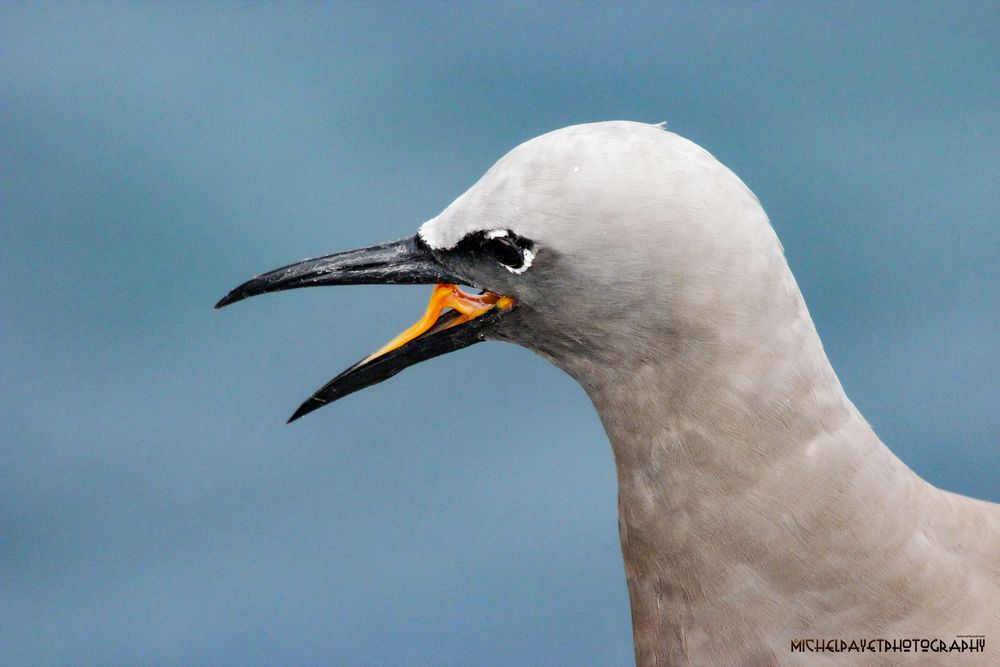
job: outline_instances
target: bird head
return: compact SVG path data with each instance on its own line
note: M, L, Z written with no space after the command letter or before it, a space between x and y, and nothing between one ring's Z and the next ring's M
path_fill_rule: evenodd
M695 144L652 124L608 122L568 127L527 141L503 157L473 186L408 239L306 260L261 275L232 290L216 308L262 293L309 286L382 283L436 285L424 317L397 338L334 378L300 407L290 421L343 396L391 377L407 366L488 339L511 341L540 353L588 387L689 344L714 344L750 316L764 314L773 261L784 263L780 247L754 194L730 171ZM458 285L473 287L481 292L468 294Z

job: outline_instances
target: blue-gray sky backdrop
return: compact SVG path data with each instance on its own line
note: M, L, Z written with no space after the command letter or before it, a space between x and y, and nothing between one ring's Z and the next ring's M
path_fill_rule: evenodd
M7 665L628 664L632 658L629 613L617 537L613 462L602 428L580 387L529 352L499 343L479 346L424 364L286 428L283 421L308 393L417 318L429 287L365 287L296 291L212 311L215 299L252 274L304 257L406 236L474 182L503 152L538 134L573 123L620 118L659 122L705 146L743 178L762 200L781 238L834 365L850 395L887 443L926 479L949 489L1000 501L1000 304L1000 7L999 3L393 3L389 4L4 2L0 10L0 379L0 663Z

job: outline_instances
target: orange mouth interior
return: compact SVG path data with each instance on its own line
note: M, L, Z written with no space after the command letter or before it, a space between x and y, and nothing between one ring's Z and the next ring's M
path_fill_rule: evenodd
M456 326L474 319L495 308L506 310L514 304L514 299L488 292L478 295L471 295L464 292L455 284L437 284L434 288L427 309L417 322L365 359L364 363L398 348L429 330L435 325L443 311L449 308L458 312L459 316L448 323L442 330Z

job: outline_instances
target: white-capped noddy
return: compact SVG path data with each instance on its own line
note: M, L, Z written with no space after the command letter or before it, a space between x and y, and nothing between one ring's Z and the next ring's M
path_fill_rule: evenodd
M304 261L260 276L231 291L217 306L262 293L306 286L367 283L438 283L424 318L385 347L337 376L300 407L292 419L394 374L410 364L491 338L514 342L543 355L581 383L600 415L613 447L619 486L619 529L632 610L636 661L646 665L855 664L1000 664L1000 506L939 490L916 475L883 444L844 392L827 358L769 219L752 191L704 149L658 126L627 121L572 126L529 140L503 157L473 186L409 239ZM481 295L465 294L457 284L482 289Z

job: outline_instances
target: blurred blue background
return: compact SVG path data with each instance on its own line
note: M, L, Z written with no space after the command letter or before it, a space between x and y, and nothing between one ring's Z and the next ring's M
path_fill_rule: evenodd
M572 123L621 118L658 122L704 145L754 188L773 220L835 366L849 393L886 442L920 474L944 488L1000 501L1000 303L1000 113L1000 3L486 4L4 3L0 10L0 347L0 663L7 665L493 664L608 665L632 661L629 611L617 538L613 461L601 426L581 388L529 352L500 344L477 347L427 363L286 428L283 421L310 392L415 319L424 308L428 287L303 290L211 310L227 289L260 271L309 256L409 235L476 180L504 152L535 135Z

